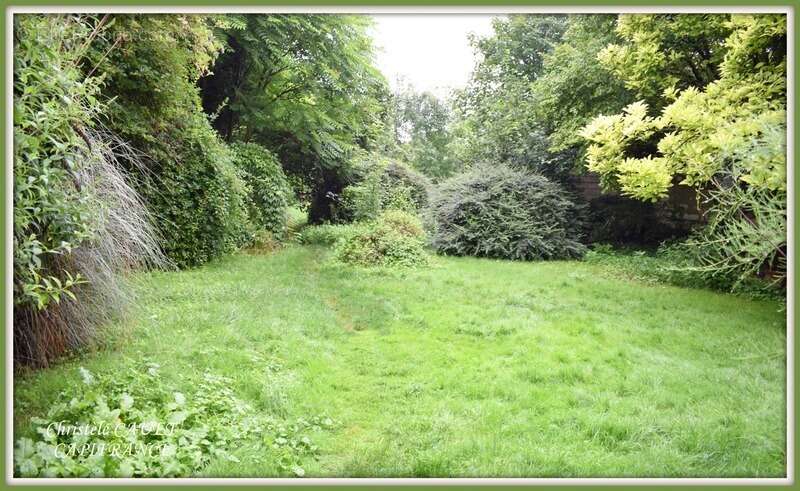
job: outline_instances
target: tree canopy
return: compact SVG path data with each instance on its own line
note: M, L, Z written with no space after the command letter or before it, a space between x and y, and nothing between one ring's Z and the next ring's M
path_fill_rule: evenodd
M343 15L271 15L227 15L219 28L226 47L209 74L200 81L205 111L214 116L214 125L227 141L237 140L260 143L278 155L287 172L297 177L315 193L315 220L327 218L327 193L340 193L348 157L358 148L368 148L378 141L386 126L386 110L384 102L390 95L383 77L373 64L372 42L366 31L371 21L367 16Z
M714 16L716 29L699 45L715 47L703 69L683 71L684 79L669 74L669 85L659 76L642 76L649 71L635 63L625 66L619 58L628 58L630 53L659 49L658 41L637 32L649 32L650 22L624 22L620 25L633 41L628 47L611 49L600 55L600 60L627 75L642 96L660 93L660 100L650 104L644 99L626 106L622 113L599 116L583 129L582 135L592 143L587 154L587 168L602 175L609 186L618 185L623 192L636 198L654 200L665 196L677 176L685 184L702 188L720 170L735 168L737 177L755 186L785 191L786 181L785 132L786 106L785 16L780 15L734 15L722 22ZM690 58L699 51L692 46L686 53L675 52L674 58ZM728 34L723 43L717 43L717 35L722 30ZM695 73L707 73L709 78L697 79Z

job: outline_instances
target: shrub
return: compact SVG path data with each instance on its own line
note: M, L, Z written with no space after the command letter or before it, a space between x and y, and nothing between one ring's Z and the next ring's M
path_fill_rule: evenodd
M136 267L163 264L150 216L129 181L129 174L119 159L131 149L114 135L97 127L97 117L105 108L97 97L101 78L84 76L78 68L78 61L85 55L86 39L102 31L102 25L92 16L21 15L14 22L14 295L14 360L19 363L45 365L68 349L79 347L92 339L100 326L123 313L132 296L123 279L125 273ZM129 167L139 168L141 164L134 154L125 159Z
M437 251L444 254L480 256L519 260L570 258L581 256L586 248L579 242L582 228L581 211L562 187L542 176L514 170L504 165L482 165L442 183L434 193L428 214L432 235L431 243Z
M412 267L426 264L428 257L424 248L425 242L425 234L419 219L409 213L398 210L389 210L384 212L376 219L356 227L353 233L337 242L334 253L334 257L341 262L365 266L391 266Z
M253 235L251 242L244 251L250 254L269 254L279 250L282 244L276 236L271 232L267 230L258 230Z
M179 267L195 266L248 243L252 232L247 213L247 187L234 166L231 152L215 132L203 112L196 82L204 74L221 48L206 17L199 15L182 15L179 22L167 15L114 15L107 35L96 37L92 43L85 67L104 74L106 83L104 91L111 101L105 115L107 125L146 157L147 168L137 174L142 183L139 187L163 237L163 250Z
M718 288L734 292L742 290L752 291L755 285L760 285L757 289L767 292L780 292L785 290L787 259L787 196L785 191L767 189L745 184L735 173L723 173L712 181L714 185L707 198L710 207L706 226L692 234L686 241L673 247L672 253L684 256L687 264L683 265L677 273L702 278L705 282Z
M341 221L357 221L374 219L383 211L389 209L398 209L413 213L417 213L424 209L428 202L431 185L428 178L402 163L374 154L367 154L356 159L350 184L343 189L341 207L337 218Z
M263 147L253 143L237 143L232 146L234 157L234 161L249 189L249 214L251 223L260 229L268 230L278 237L282 237L285 232L287 219L287 207L290 191L286 177L276 156Z
M204 263L220 255L231 252L250 241L252 234L247 207L248 187L234 166L230 150L213 134L213 130L202 123L189 134L180 132L176 136L177 146L170 151L166 142L155 142L145 145L151 155L158 159L159 173L147 174L148 183L143 190L148 205L155 217L164 240L162 246L165 253L180 267L189 267Z

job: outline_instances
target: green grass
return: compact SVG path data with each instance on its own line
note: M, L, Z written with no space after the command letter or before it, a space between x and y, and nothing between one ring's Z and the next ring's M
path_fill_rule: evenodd
M750 300L708 291L642 284L603 274L602 266L576 262L521 263L463 258L438 258L432 268L402 272L351 269L326 265L327 249L293 246L273 255L237 255L191 271L148 274L141 279L139 309L114 346L39 372L18 376L15 385L15 424L18 435L31 431L27 417L43 414L57 393L79 383L78 365L96 372L113 372L144 358L161 364L163 374L177 389L188 389L208 369L233 379L234 392L258 410L285 419L324 414L337 421L336 429L313 436L321 454L303 463L307 476L785 476L785 317L778 302ZM216 462L207 469L207 476L275 476L276 466L244 446L236 452L242 463Z

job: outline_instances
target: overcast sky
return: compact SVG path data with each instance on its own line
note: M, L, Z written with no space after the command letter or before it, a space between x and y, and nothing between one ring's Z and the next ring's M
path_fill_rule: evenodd
M474 14L376 14L373 36L377 50L377 64L393 88L396 88L396 77L401 76L421 91L429 91L441 97L446 95L452 88L463 87L468 81L474 62L474 55L468 40L468 34L473 32L479 35L487 35L492 33L491 23L492 15Z

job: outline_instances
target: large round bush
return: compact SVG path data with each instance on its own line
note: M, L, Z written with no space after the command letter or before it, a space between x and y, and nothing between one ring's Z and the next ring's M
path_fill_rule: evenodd
M503 165L482 165L442 183L433 195L428 213L428 217L432 231L432 245L440 254L467 255L522 260L572 258L581 256L586 248L580 243L582 224L579 210L566 190L542 176L515 170Z
M279 161L275 155L263 147L253 143L237 143L232 146L235 164L249 188L249 211L251 222L257 227L271 232L277 235L282 235L285 230L287 217L287 206L290 190L287 180Z

